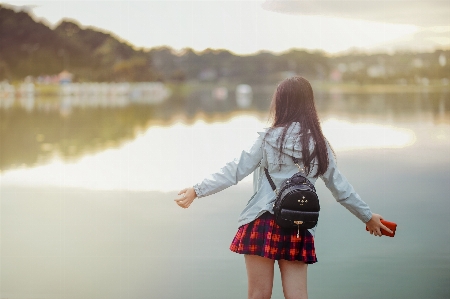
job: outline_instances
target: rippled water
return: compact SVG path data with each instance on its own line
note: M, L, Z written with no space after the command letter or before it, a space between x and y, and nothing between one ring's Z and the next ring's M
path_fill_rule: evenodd
M192 96L181 102L151 106L139 105L117 108L82 108L63 114L57 109L36 109L28 111L18 106L1 111L1 266L1 298L246 298L246 276L243 257L229 251L228 247L236 230L237 217L252 193L250 179L211 197L196 200L189 210L179 209L173 202L177 189L193 184L234 157L257 136L255 132L267 126L267 94L248 109L236 110L234 103L220 103ZM448 93L374 94L323 93L316 96L324 132L337 152L339 167L372 210L399 224L396 238L375 238L365 232L364 225L336 202L320 180L317 185L322 207L316 242L319 263L309 267L308 287L311 298L450 298L450 262L449 204L450 178L450 99ZM273 298L282 298L280 279L276 276Z

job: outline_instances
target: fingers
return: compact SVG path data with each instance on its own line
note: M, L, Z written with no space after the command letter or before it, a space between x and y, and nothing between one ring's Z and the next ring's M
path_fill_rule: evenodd
M382 230L383 230L392 234L393 232L393 231L384 225L382 224L381 223L379 227L374 227L369 229L370 234L374 235L375 236L379 236L381 237L383 235Z
M376 236L380 236L380 237L382 236L381 229L380 225L376 225L375 223L370 224L372 225L368 225L368 229L370 234Z
M393 232L393 231L383 224L381 224L381 228L386 231L392 234Z
M192 202L185 198L181 198L179 199L175 199L175 201L180 207L184 208L188 208Z
M383 224L381 221L383 218L380 214L379 217L380 220L378 224L379 224L380 233L381 235L381 230L383 230L392 234L393 232L393 231Z
M195 197L189 189L191 188L186 188L182 190L177 194L181 196L180 197L174 200L179 206L186 209L187 208L190 206L195 198Z
M369 230L371 235L378 236L382 237L380 236L382 236L381 231L381 230L377 228L373 228Z
M177 200L177 204L181 207L185 209L187 209L191 204L190 202L178 201Z
M380 236L382 236L381 229L377 228L376 227L374 234L376 236L382 237Z

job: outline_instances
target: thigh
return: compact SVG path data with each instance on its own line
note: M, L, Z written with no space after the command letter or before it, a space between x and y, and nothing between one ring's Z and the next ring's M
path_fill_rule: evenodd
M246 253L245 258L248 280L248 298L270 298L272 293L273 280L274 274L274 260L255 255L247 255Z
M299 261L295 261L279 260L278 262L281 274L282 284L283 288L283 292L286 299L307 299L307 265L303 262Z

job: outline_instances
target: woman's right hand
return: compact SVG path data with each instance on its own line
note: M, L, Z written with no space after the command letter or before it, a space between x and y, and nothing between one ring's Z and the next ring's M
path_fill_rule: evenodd
M186 209L187 208L188 208L197 196L197 195L194 188L190 187L191 188L186 188L182 190L177 194L181 196L179 198L175 199L175 202L181 207Z
M381 229L382 229L390 233L393 233L392 230L391 230L382 223L381 222L382 218L383 219L381 215L377 214L372 214L372 218L366 223L366 225L370 233L371 234L375 236L382 236Z

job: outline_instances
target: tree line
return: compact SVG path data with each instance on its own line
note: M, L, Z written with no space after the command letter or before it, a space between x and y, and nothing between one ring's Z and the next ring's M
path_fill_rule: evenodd
M151 62L151 56L149 52L142 49L136 49L131 45L120 40L111 34L88 28L83 29L75 22L63 21L53 30L47 26L32 19L28 12L16 12L10 9L0 6L0 79L19 80L29 76L54 75L66 70L75 75L75 80L104 82L109 81L152 81L156 79Z
M117 82L168 81L172 82L195 81L260 83L277 82L281 77L291 74L298 74L314 80L328 80L363 83L416 83L425 80L448 80L450 75L450 50L437 50L423 53L399 52L392 54L381 53L377 54L351 53L343 55L331 56L324 52L294 49L278 54L263 51L252 55L240 56L229 51L208 49L198 52L188 48L181 51L175 51L169 47L163 47L148 49L139 49L110 33L91 28L85 28L73 21L63 20L53 29L40 22L35 21L27 12L16 12L0 5L0 80L22 80L29 75L34 77L57 74L64 70L74 74L74 81Z

